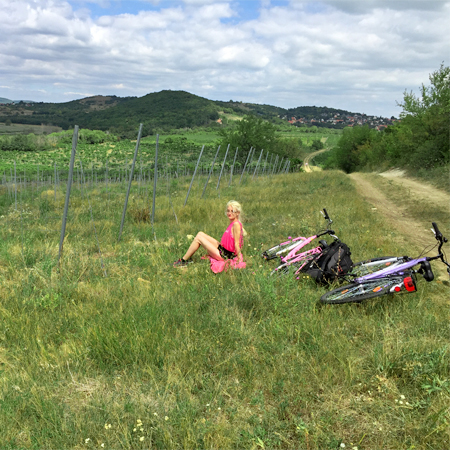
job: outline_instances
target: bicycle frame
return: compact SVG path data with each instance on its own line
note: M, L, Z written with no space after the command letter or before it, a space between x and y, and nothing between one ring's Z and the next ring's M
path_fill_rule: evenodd
M410 293L417 291L415 273L422 275L425 280L430 282L435 278L429 262L438 259L447 267L447 271L450 276L450 264L445 260L445 256L442 251L442 247L444 243L448 242L439 230L436 223L433 222L433 231L438 242L438 252L437 256L428 257L427 256L411 259L406 256L397 259L403 259L403 262L397 261L394 257L382 258L383 262L392 262L389 266L368 274L360 276L355 275L350 284L340 287L328 292L321 297L321 302L327 304L339 304L344 303L359 302L384 295L400 293L406 291ZM421 267L415 270L416 265ZM379 261L374 261L374 264Z
M442 252L442 246L447 240L438 229L437 225L433 222L433 227L432 231L434 232L435 236L439 243L438 251L438 255L433 257L423 257L409 260L403 263L393 265L372 273L353 279L354 284L362 283L366 281L376 280L393 276L403 275L405 271L412 268L417 265L434 260L439 259L446 265L450 275L450 265L444 260L444 256Z
M407 262L385 268L373 273L360 277L355 278L353 281L356 285L364 282L383 278L388 277L394 275L402 275L406 270L411 268L423 262L432 260L428 257L421 257L423 258L413 259Z
M303 262L293 275L297 275L308 262L310 262L310 256L321 254L323 249L319 246L312 249L306 251L299 254L295 254L292 258L288 260L287 258L281 258L283 264L278 267L272 271L272 274L280 270L281 268L290 266L298 262L303 261ZM315 237L311 237L306 240L310 242L306 242L302 246L297 247L297 250L310 243Z
M306 264L311 261L311 257L322 253L322 246L318 246L301 253L298 252L317 238L328 234L338 241L338 237L334 235L334 231L329 229L332 222L325 208L321 213L328 222L327 230L307 238L303 237L299 237L291 242L295 242L287 248L278 252L277 255L288 251L288 253L285 257L279 256L282 264L272 271L272 274L277 272L281 269L285 269L294 264L300 262L304 263L297 267L294 275L298 275ZM293 241L300 241L298 243Z
M308 238L301 236L294 238L295 239L290 238L288 240L266 250L262 253L262 257L267 260L275 259L278 257L283 258L280 256L284 253L290 253L294 249L298 249L294 251L297 251L303 247L313 239L319 237L316 235ZM328 222L327 231L330 224L331 226L332 221L329 217L327 212L325 208L320 212ZM304 242L310 240L306 243ZM274 253L272 252L277 251Z
M286 252L290 252L293 248L297 247L299 244L297 241L301 240L302 242L308 239L308 238L300 236L298 237L290 240L279 244L279 245L275 247L283 247L289 244L292 244L287 247L280 250L271 258L269 259L273 259L279 256L281 257L280 255ZM263 257L267 258L263 253Z
M286 263L290 260L295 259L293 258L297 257L301 255L297 255L297 252L317 238L320 235L315 235L308 238L303 238L304 240L300 243L295 245L289 252L285 257L280 257L282 262Z

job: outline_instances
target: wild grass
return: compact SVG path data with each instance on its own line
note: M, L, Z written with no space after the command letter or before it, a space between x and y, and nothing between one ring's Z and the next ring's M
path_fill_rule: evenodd
M85 449L104 448L248 448L337 449L343 443L348 449L445 449L448 443L449 403L448 288L442 284L420 282L417 294L377 299L363 304L319 307L318 298L326 291L309 280L269 277L272 266L260 258L260 251L289 236L312 234L326 225L318 210L327 207L337 235L350 246L355 260L388 254L407 254L409 250L396 232L359 197L348 178L338 171L261 177L216 190L214 180L201 200L204 179L196 182L186 207L182 206L190 179L175 179L169 189L178 224L164 188L158 194L154 227L128 214L121 240L117 240L125 192L98 186L88 192L95 224L94 230L87 200L74 186L62 259L57 263L63 199L23 193L17 212L13 201L4 194L0 201L0 441L2 449L61 448ZM213 275L206 261L195 255L195 264L184 270L174 270L170 264L184 253L191 235L201 230L220 238L228 222L224 214L226 201L233 198L244 204L246 236L245 246L246 269ZM138 210L148 207L147 198L134 192L128 208Z

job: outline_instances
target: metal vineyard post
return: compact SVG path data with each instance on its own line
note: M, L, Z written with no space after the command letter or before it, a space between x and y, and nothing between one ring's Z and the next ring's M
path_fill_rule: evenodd
M137 155L140 143L141 136L142 132L143 125L141 122L140 126L134 154L131 170L130 172L128 188L125 201L121 222L119 234L118 241L120 241L121 236L126 213L127 205L131 188L134 171Z
M78 132L79 128L78 125L75 125L74 130L72 141L72 150L69 171L67 186L65 203L62 222L61 236L60 239L59 250L58 263L61 257L63 246L68 210L70 196L70 192L72 183L73 175L74 162L78 137Z
M219 145L216 153L208 176L203 190L201 198L203 198L208 183L211 175L213 171L215 162L218 155L220 149L220 145Z
M230 178L228 186L231 186L233 173L236 160L238 152L238 148L237 146L233 162L233 164L230 171Z
M252 152L253 147L251 147L247 157L246 161L244 165L243 172L242 170L241 176L239 181L239 185L241 183L243 176L245 172L245 170L247 166L248 161Z
M194 180L196 175L197 169L199 165L203 153L204 147L204 145L203 145L196 165L194 171L191 181L186 197L185 201L183 206L186 206ZM178 173L178 160L177 162L177 175Z
M224 159L222 165L221 170L218 181L216 188L216 191L219 188L220 182L222 175L224 167L228 153L230 145L231 144L228 144Z

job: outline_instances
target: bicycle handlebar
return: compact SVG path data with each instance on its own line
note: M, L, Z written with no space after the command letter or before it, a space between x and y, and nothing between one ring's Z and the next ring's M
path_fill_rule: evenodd
M440 231L436 223L432 221L432 225L434 230L435 236L439 243L438 250L438 254L436 257L428 258L426 259L431 260L440 259L447 267L447 271L450 276L450 264L448 264L446 260L445 262L443 251L442 253L442 247L444 243L448 242L447 238L444 237Z
M440 231L436 223L434 222L432 222L432 225L434 229L436 239L441 242L444 243L448 242L447 241L447 238L444 237Z
M328 214L325 208L323 208L323 214L325 219L329 221L330 219Z
M317 237L320 237L327 234L332 235L336 234L334 230L326 230L322 232L317 234Z

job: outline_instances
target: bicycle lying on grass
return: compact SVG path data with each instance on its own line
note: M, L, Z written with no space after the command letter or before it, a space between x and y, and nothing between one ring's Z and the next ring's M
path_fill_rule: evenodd
M425 280L429 282L435 278L429 261L440 259L443 264L447 266L447 271L450 276L450 266L445 259L445 255L442 251L442 245L448 241L439 230L437 224L432 222L433 231L438 242L438 255L431 257L422 257L414 259L405 256L397 258L393 257L378 258L375 260L364 261L354 265L354 269L345 277L352 276L356 277L351 284L337 288L323 295L320 299L322 303L329 304L339 304L353 302L359 302L388 294L407 293L416 292L416 282L417 274L422 275ZM372 273L367 273L379 266L380 270L373 271ZM361 276L364 270L366 274ZM419 269L414 267L419 265Z
M330 253L330 259L333 253L339 253L343 256L346 253L350 254L348 247L340 242L334 231L330 229L332 222L325 208L321 212L327 222L327 229L307 238L301 236L277 245L263 252L262 257L268 260L274 259L280 257L281 264L272 271L271 275L277 274L282 275L290 273L297 275L302 272L312 270L315 278L323 276L323 269L319 269L317 262L324 253ZM324 240L320 240L318 246L303 252L299 253L300 250L316 239L324 235L329 235L335 239L330 245ZM280 256L286 252L287 256ZM351 266L351 259L347 266ZM337 275L337 273L331 276Z

